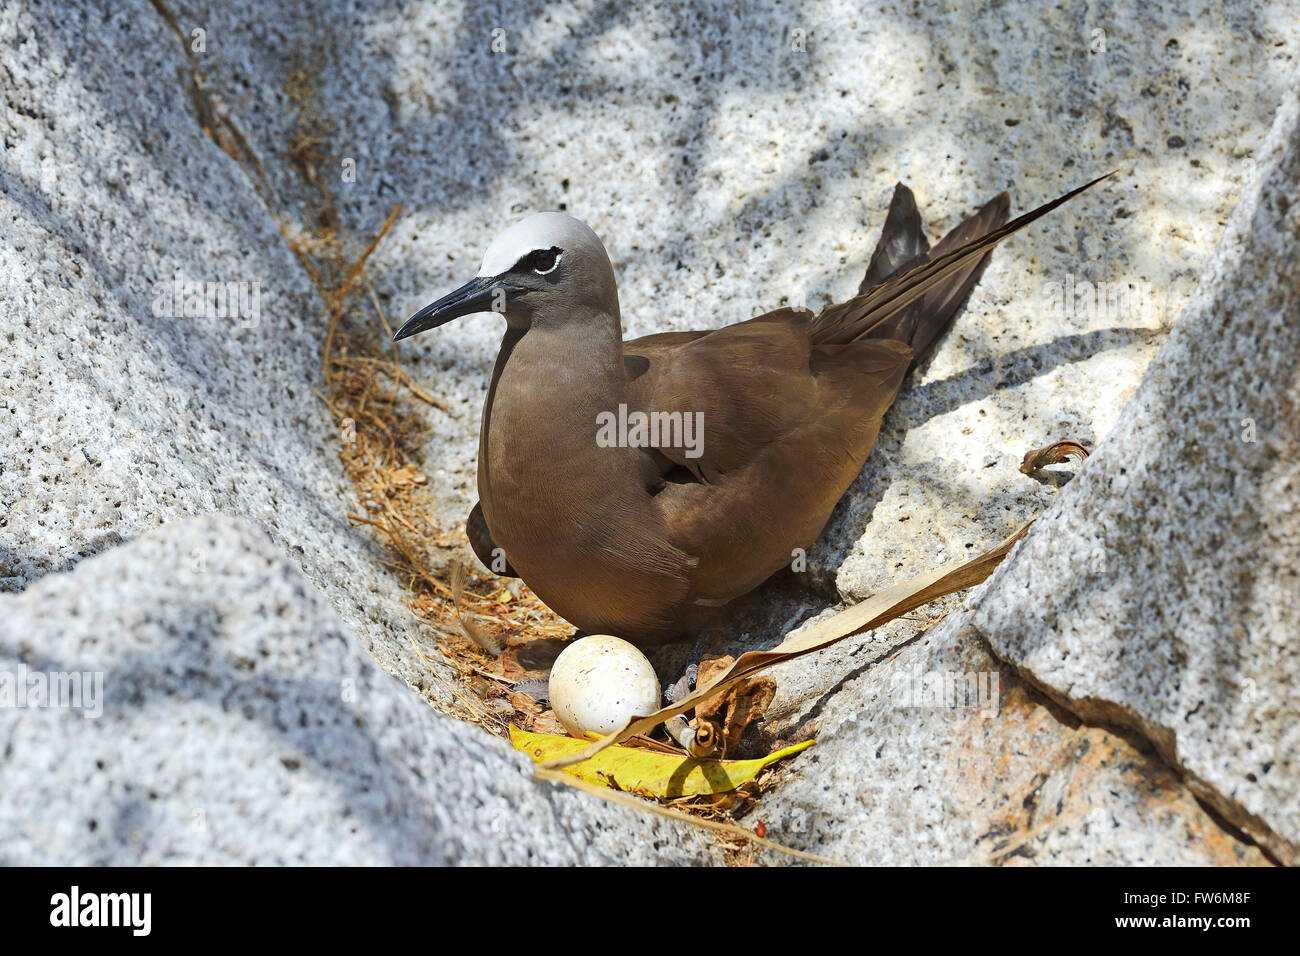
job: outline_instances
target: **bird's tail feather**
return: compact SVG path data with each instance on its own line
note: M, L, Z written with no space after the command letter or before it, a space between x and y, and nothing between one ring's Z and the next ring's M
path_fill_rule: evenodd
M862 295L892 276L903 272L925 261L929 250L929 244L925 236L923 223L912 192L905 184L897 183L879 241L872 255L864 278L858 289L858 295Z
M889 338L907 342L917 359L923 356L941 336L979 279L996 244L1113 173L1108 173L1008 223L1009 197L1002 192L945 236L931 251L927 247L920 216L910 190L900 183L896 188L882 234L857 295L846 302L828 307L813 320L812 340L818 344L846 343L864 337Z

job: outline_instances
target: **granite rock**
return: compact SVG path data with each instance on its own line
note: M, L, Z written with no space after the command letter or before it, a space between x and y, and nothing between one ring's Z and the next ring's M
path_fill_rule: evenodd
M706 831L595 800L567 787L533 780L529 758L479 729L438 713L374 663L336 612L265 532L239 518L182 519L81 563L71 572L46 575L20 595L0 595L0 700L9 675L25 690L42 677L77 688L80 697L50 695L0 707L0 736L5 742L0 784L0 861L7 865L308 864L312 865L509 864L692 864L718 861L717 844Z
M1300 522L1300 374L1300 206L1295 202L1300 173L1300 77L1261 152L1256 179L1247 188L1191 302L1111 434L988 585L972 621L997 653L1066 707L1088 720L1129 727L1151 741L1203 799L1286 863L1300 863Z
M176 519L217 512L240 515L262 526L311 579L384 666L441 705L450 700L448 689L410 651L410 640L421 636L402 583L377 561L385 555L367 529L357 529L343 515L359 506L339 463L340 436L318 396L325 306L258 194L257 176L221 150L198 123L179 42L148 2L122 4L8 5L0 13L0 68L6 76L0 126L6 147L0 166L0 316L6 355L0 385L3 455L0 470L0 587L12 591ZM174 294L177 282L235 285L236 295L195 308L194 289Z
M774 734L815 725L819 743L800 758L781 784L745 821L763 820L772 840L831 858L872 865L1262 865L1268 862L1259 850L1223 828L1149 743L1083 724L1036 693L994 656L959 611L928 631L892 641L878 634L841 658L837 683L795 706L778 700L772 716ZM785 665L772 671L786 697L805 680Z

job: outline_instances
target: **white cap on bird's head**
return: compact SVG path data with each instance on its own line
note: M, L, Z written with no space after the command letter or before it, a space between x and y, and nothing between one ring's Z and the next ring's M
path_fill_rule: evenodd
M599 237L583 222L562 212L541 212L528 217L504 230L489 244L475 279L417 312L394 334L394 342L439 326L455 318L477 312L494 311L504 314L513 324L531 325L540 314L558 317L572 315L584 306L612 316L616 322L619 314L616 283L609 257Z

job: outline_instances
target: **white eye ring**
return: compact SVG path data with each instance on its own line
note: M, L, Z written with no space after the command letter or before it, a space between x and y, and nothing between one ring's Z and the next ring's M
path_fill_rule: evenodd
M542 276L552 273L558 266L564 255L563 251L557 251L550 249L545 250L538 250L530 254L530 266L535 273ZM537 257L549 255L553 255L554 259L548 268L540 268L535 264L538 260Z

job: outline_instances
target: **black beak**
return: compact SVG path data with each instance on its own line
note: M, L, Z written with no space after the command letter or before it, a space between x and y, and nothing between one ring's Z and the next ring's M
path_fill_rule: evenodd
M468 283L420 310L409 318L393 336L393 341L398 341L424 331L436 328L456 318L478 312L499 311L504 307L506 294L510 288L493 277L477 277Z

